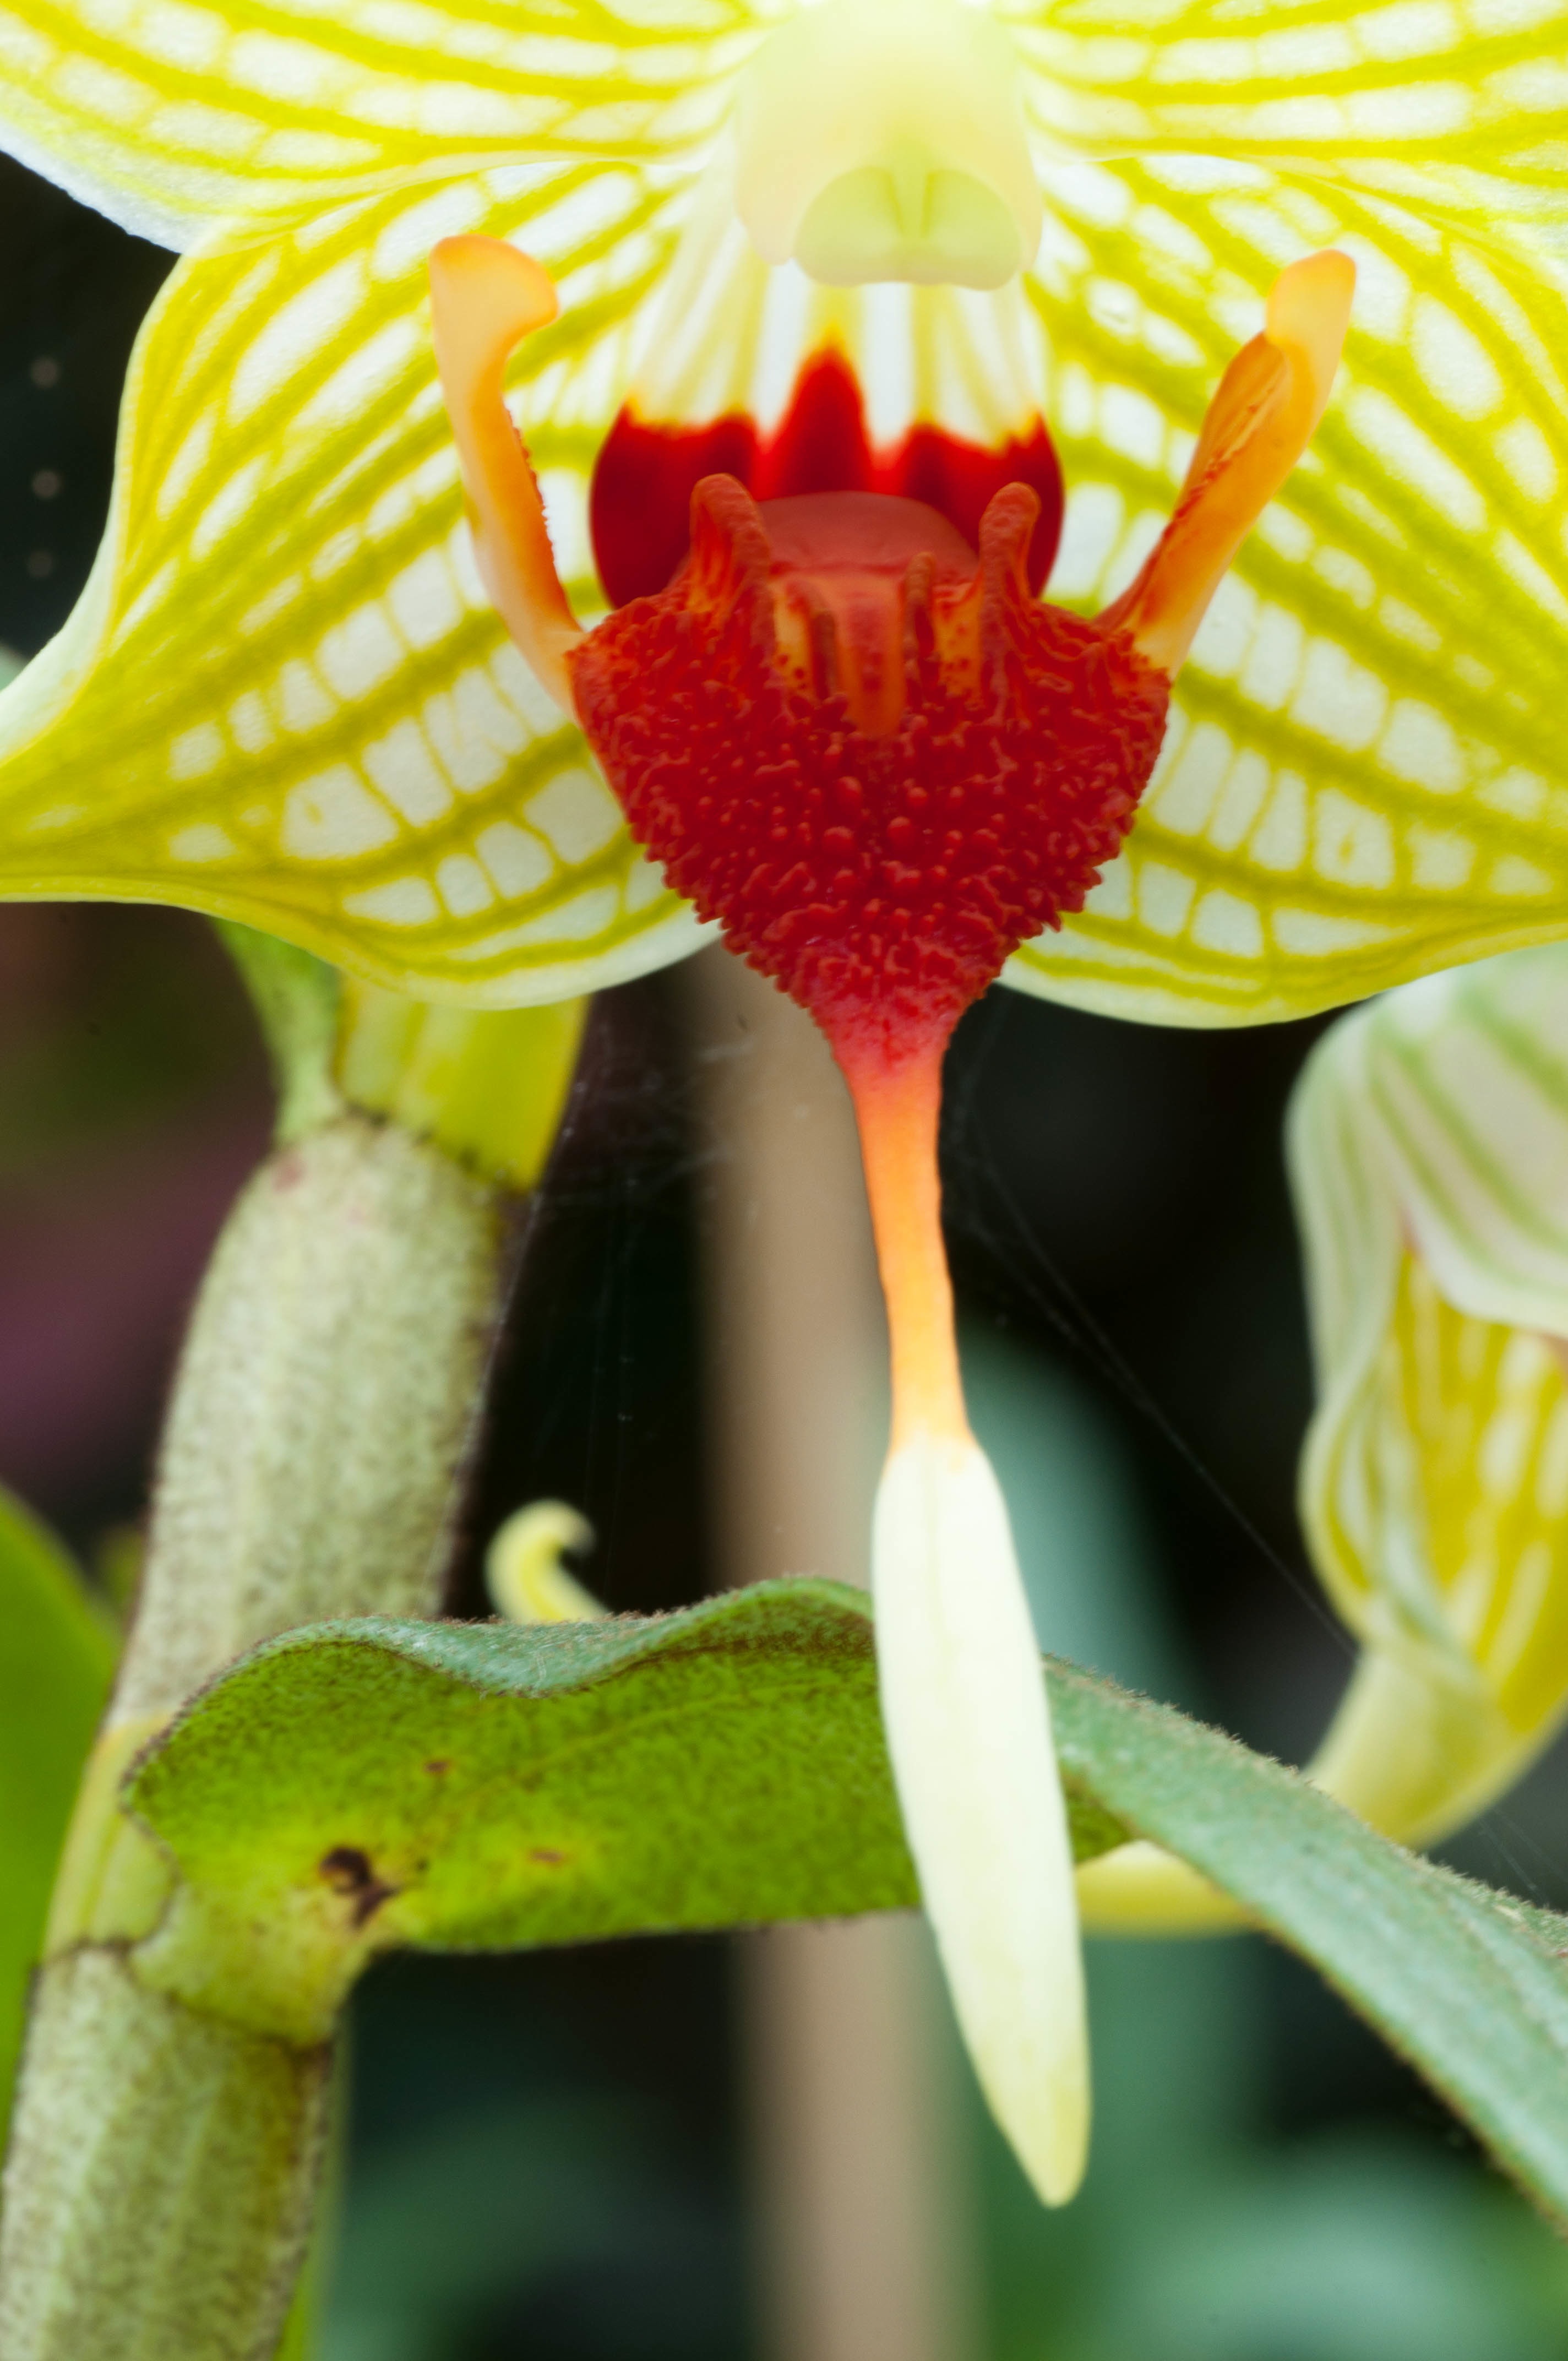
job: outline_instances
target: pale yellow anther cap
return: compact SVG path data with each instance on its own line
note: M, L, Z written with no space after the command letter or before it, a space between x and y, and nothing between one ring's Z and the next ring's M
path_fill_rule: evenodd
M1005 31L982 9L954 0L826 0L802 10L772 37L746 71L735 115L737 207L762 258L774 265L793 259L819 281L839 286L895 280L997 289L1034 259L1042 229L1042 203L1018 98L1016 58Z

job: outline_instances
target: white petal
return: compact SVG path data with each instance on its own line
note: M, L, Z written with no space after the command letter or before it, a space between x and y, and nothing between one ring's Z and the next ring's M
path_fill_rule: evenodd
M1074 2193L1085 2166L1089 2117L1087 2037L1070 1840L1050 1732L1045 1685L1002 1495L985 1455L970 1442L919 1435L892 1454L879 1491L873 1531L872 1576L883 1710L905 1826L961 2029L990 2104L1044 2201L1060 2204Z

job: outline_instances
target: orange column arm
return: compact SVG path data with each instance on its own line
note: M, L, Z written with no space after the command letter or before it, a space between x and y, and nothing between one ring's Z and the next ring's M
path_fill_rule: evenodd
M1129 631L1146 659L1172 677L1186 655L1203 615L1235 552L1306 446L1329 398L1347 327L1355 279L1354 264L1332 248L1311 256L1283 271L1267 298L1265 330L1234 357L1210 406L1171 521L1133 587L1102 618Z
M465 235L443 240L429 257L433 335L442 390L456 442L480 577L508 631L547 693L569 714L575 710L566 657L582 635L556 572L540 496L529 457L504 402L503 371L510 353L524 336L553 321L559 308L554 284L541 266L505 242Z

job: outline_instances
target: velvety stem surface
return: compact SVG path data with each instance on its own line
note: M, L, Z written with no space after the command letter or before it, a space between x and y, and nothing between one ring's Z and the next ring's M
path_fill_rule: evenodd
M341 1616L433 1612L509 1262L508 1196L399 1126L345 1113L265 1163L235 1208L205 1281L183 1354L159 1469L148 1563L133 1633L66 1850L25 2059L0 2220L0 2353L22 2361L271 2361L306 2245L327 2110L331 2052L153 1985L146 1950L170 1900L170 1871L117 1806L119 1774L137 1746L203 1682L246 1648L298 1624Z

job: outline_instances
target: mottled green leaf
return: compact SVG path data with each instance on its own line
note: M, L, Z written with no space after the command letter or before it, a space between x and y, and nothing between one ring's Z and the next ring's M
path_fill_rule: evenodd
M133 1774L130 1802L173 1854L186 1882L164 1927L139 1949L142 1972L193 1998L303 2030L320 2022L364 1960L396 1943L479 1949L902 1906L914 1897L879 1725L869 1611L861 1593L804 1580L759 1587L657 1620L526 1627L354 1623L292 1634L258 1651L199 1698ZM1400 1851L1290 1773L1175 1713L1052 1663L1051 1708L1081 1853L1100 1850L1128 1828L1179 1853L1310 1960L1430 2078L1541 2203L1568 2217L1568 1928Z

